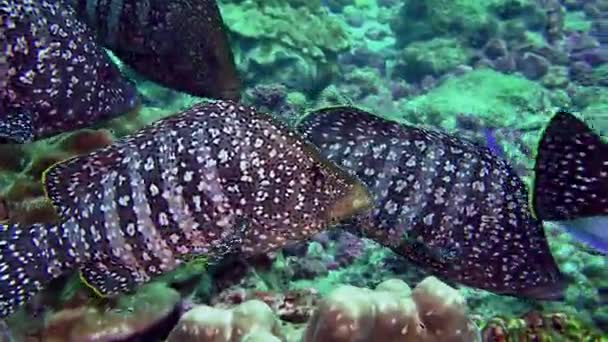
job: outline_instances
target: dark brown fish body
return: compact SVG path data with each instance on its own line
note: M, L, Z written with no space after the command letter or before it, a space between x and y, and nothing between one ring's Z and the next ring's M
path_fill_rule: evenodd
M552 221L557 223L567 231L578 241L591 248L597 253L608 255L608 142L579 118L566 112L558 112L552 119L544 131L539 144L536 161L533 204L536 216L543 221Z
M275 249L310 236L369 205L368 193L355 179L320 159L313 148L266 116L233 103L219 102L196 106L187 111L159 122L105 149L58 164L46 173L47 190L63 221L59 226L45 227L38 225L31 227L1 226L0 282L1 316L6 315L44 285L44 279L53 278L72 268L80 268L84 279L96 290L105 295L128 290L174 268L184 260L196 256L203 256L213 263L229 252L245 257ZM20 259L19 255L32 252L37 256L26 260ZM19 277L32 280L26 284L11 282Z
M205 97L234 100L240 97L240 82L224 24L216 1L211 0L65 0L73 5L81 18L90 24L95 30L101 43L112 51L129 66L146 77L167 87Z
M135 87L122 76L118 69L110 60L103 49L97 43L93 33L86 24L79 20L72 8L61 1L39 0L0 0L0 140L21 143L85 127L126 113L138 107L139 99Z
M525 185L509 165L486 148L444 133L423 129L386 120L355 108L339 107L321 110L306 117L299 126L305 137L319 148L323 155L358 177L368 186L374 198L375 207L371 213L352 220L351 229L392 249L426 270L446 279L497 293L543 299L561 299L566 284L550 252L541 223L533 217L528 207L528 195Z

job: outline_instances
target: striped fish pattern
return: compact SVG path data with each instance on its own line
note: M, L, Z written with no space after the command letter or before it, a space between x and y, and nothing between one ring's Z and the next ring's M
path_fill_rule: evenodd
M79 20L70 6L66 6L60 1L38 0L0 0L0 140L6 142L21 143L88 126L102 120L106 120L135 109L140 102L134 86L122 76L117 68L110 60L103 49L97 45L95 37L86 24Z
M319 110L305 117L299 124L299 129L309 141L316 145L324 156L358 177L369 187L374 199L374 209L368 214L359 216L346 225L347 229L381 243L429 272L448 280L500 294L550 300L562 298L566 283L550 252L541 223L532 216L528 206L528 194L525 185L508 164L486 148L447 134L390 121L356 108L348 107L337 107Z
M45 175L46 189L62 220L61 225L24 227L16 225L0 225L0 316L5 316L24 303L50 280L74 269L79 269L84 280L102 296L127 291L175 267L192 256L205 256L210 263L219 262L227 253L246 257L266 252L306 238L354 214L369 208L371 200L366 189L358 180L321 158L316 149L267 115L231 102L218 102L197 105L184 112L158 122L104 149L63 162L49 169Z
M96 31L100 43L114 52L122 61L145 77L167 87L199 96L220 99L236 100L240 98L241 82L234 62L234 58L220 11L215 0L64 0L74 6L80 18L85 21Z

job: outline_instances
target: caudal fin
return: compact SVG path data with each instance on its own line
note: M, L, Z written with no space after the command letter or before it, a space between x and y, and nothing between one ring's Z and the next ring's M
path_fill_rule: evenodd
M53 271L54 263L50 262L55 255L48 246L48 235L49 227L39 224L27 227L11 224L13 225L0 225L0 319L9 315L26 302L56 276Z
M573 115L565 112L558 112L551 120L544 132L540 141L536 158L535 173L535 180L532 205L537 218L548 221L569 221L583 218L598 217L608 215L608 144L602 140L600 136L584 123Z

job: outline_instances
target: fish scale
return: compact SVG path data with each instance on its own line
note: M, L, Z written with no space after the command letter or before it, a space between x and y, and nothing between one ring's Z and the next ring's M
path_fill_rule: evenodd
M232 102L217 101L197 105L183 112L159 121L105 148L58 163L43 174L47 193L59 213L61 223L57 225L38 224L27 227L13 224L0 226L0 317L8 315L56 277L78 269L83 280L100 295L111 295L131 290L193 257L201 256L211 263L221 262L228 253L246 257L267 252L309 237L356 213L369 209L371 202L366 188L356 179L321 157L317 150L270 116Z
M170 205L169 201L165 200L160 194L170 190L170 183L175 180L167 173L169 168L163 166L170 166L169 154L167 150L170 145L168 136L160 136L153 143L158 144L160 153L155 156L149 156L151 159L151 169L145 179L145 195L150 206L154 212L159 213L153 219L160 232L163 236L163 240L172 245L172 248L177 250L178 246L187 241L183 229L179 229L180 218L171 213L171 208L175 205Z
M508 165L485 148L463 139L439 132L390 121L353 107L335 107L316 111L305 117L299 124L299 129L307 139L318 147L323 155L361 179L370 188L375 205L371 213L353 218L345 227L358 234L375 240L430 272L449 280L503 294L549 299L562 298L565 282L550 253L541 223L533 218L528 208L527 191L524 184Z
M534 199L536 214L547 220L562 220L595 215L608 215L608 157L608 145L599 136L570 114L562 113L552 120L551 124L543 134L543 146L538 152L536 167L536 173L540 175L535 180L535 187L536 191ZM554 153L557 149L560 153Z

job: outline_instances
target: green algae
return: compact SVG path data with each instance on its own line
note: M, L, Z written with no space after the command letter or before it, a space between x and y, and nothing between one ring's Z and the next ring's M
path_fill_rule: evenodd
M584 12L577 11L575 12L566 12L564 23L564 30L571 32L588 32L591 27L591 22L585 16Z
M415 42L407 46L402 52L403 65L395 76L400 76L408 80L420 80L426 75L440 75L449 71L459 65L467 63L472 56L472 52L461 44L459 40L454 38L436 38L428 41Z
M479 69L457 77L452 77L436 88L404 104L403 108L407 114L405 118L411 121L420 121L428 123L436 123L441 127L450 130L456 128L456 121L459 114L466 113L476 116L488 125L495 127L523 127L538 126L542 120L540 111L546 105L543 101L546 91L542 86L523 77L515 75L507 75L488 69Z
M223 19L233 36L233 49L237 63L242 70L248 70L244 75L248 81L280 80L293 88L314 92L318 91L327 85L335 74L337 54L346 50L352 44L343 23L330 15L318 2L295 4L281 1L263 2L252 0L243 1L224 1L221 7ZM299 76L298 82L293 81L294 74Z

